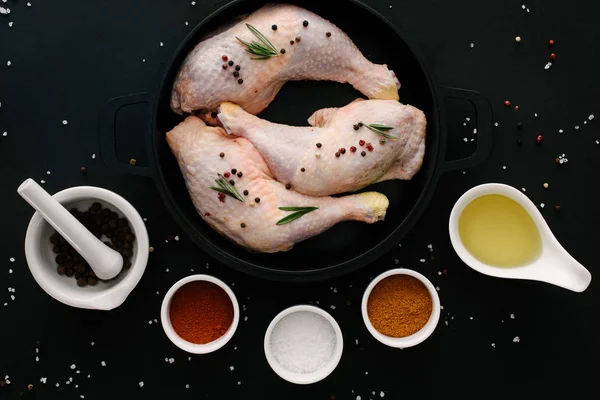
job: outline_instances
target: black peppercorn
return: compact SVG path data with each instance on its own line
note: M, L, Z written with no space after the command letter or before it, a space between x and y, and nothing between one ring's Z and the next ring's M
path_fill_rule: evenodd
M290 40L290 45L294 45L295 41L294 40Z
M326 35L327 37L331 37L332 36L331 32L327 32Z
M340 152L336 152L335 155L338 159L340 156Z
M56 256L55 260L57 264L62 264L67 261L67 256L63 254L58 254L60 255Z
M231 174L235 174L234 175L237 173L237 169L231 169Z
M303 21L303 26L306 27L309 25L309 22L306 20Z
M225 157L225 153L222 152L218 155L222 158Z
M296 42L300 42L301 40L301 36L297 36L295 39Z
M87 279L87 284L91 286L95 286L97 284L98 280L96 277L90 276Z
M233 186L235 186L235 181L231 180L228 182Z
M521 122L517 122L516 125L517 129L520 129L518 130L522 129L523 125Z
M217 117L217 112L213 112L215 111L211 112L211 118L213 118L213 119Z
M224 70L228 68L228 65L227 64L223 64L222 66L222 70L223 68Z
M240 71L241 68L240 65L236 65L235 68L236 71Z
M81 287L83 287L87 285L87 279L83 278L84 277L79 277L77 280L77 285Z
M260 203L260 198L258 197L256 197L255 200L256 203Z
M289 190L291 189L292 185L289 183L288 182L285 186L286 189Z
M345 154L346 153L346 149L345 148L341 148L340 151L341 154Z
M316 143L316 147L319 148L323 147L322 146L322 144L320 143Z
M233 76L237 78L238 76L239 78L239 74L240 75L238 71L234 71L233 74Z
M66 268L64 266L60 265L57 268L57 273L60 275L64 275L66 271Z
M272 26L272 30L275 30L273 31L277 30L277 25L273 24Z
M246 226L246 224L245 223L241 223L241 228L245 228Z
M242 178L243 176L242 172L238 172L237 176L239 177L237 178Z
M234 64L234 63L231 59L228 63L229 66L233 66Z
M305 168L301 168L301 172L305 172Z
M244 190L243 193L245 196L248 196L249 192L248 190Z
M361 154L361 156L364 156L362 157L366 156L366 152L364 151L362 151Z
M280 52L281 54L285 54L286 52L286 50L285 49L281 49Z
M354 125L353 126L354 130L358 131L360 127L358 126L360 125L356 124Z
M241 78L239 79L238 80L238 84L243 84L244 80Z

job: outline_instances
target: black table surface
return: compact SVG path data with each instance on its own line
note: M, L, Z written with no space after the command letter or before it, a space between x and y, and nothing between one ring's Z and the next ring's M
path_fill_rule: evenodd
M439 83L481 91L491 101L498 126L494 130L495 150L486 163L474 169L445 174L423 218L397 248L362 270L327 282L297 285L262 281L231 270L211 259L185 237L165 208L152 180L112 173L95 154L99 153L97 125L99 111L110 97L150 90L178 44L197 23L227 1L105 0L92 2L69 0L55 2L8 0L9 15L0 15L0 135L0 174L0 292L0 380L9 375L10 385L0 389L0 398L79 399L133 398L154 395L164 398L239 398L366 399L455 394L498 394L552 396L564 389L573 394L597 388L597 358L600 354L599 289L594 282L581 294L543 283L492 278L475 272L461 262L451 247L447 226L449 213L456 199L467 189L484 182L502 182L521 189L537 204L546 204L540 211L563 246L593 273L598 271L597 255L600 194L600 132L589 116L600 112L598 29L599 2L583 1L504 0L414 1L367 0L416 43ZM151 244L155 247L142 280L122 306L109 312L74 309L52 299L36 284L25 262L23 241L32 210L16 193L17 186L28 177L45 181L44 187L52 193L71 186L94 185L115 191L130 201L147 220ZM158 322L162 297L174 282L190 274L192 269L219 277L229 283L245 308L237 333L227 346L214 354L190 357L169 342ZM338 368L324 381L308 386L295 386L280 379L270 370L263 353L263 334L270 320L286 306L310 302L321 305L337 319L345 336L344 354ZM425 274L439 289L443 310L437 330L424 344L405 350L388 348L372 338L363 324L359 303L370 278L399 265ZM449 159L472 151L472 121L463 126L472 109L449 112ZM555 40L556 63L546 71L549 38ZM558 166L554 160L564 153L569 162ZM505 99L520 107L518 111L504 106ZM539 133L544 137L542 145L535 144ZM516 121L523 122L523 131L516 130ZM479 384L487 384L487 391L479 392ZM164 242L170 236L181 239Z

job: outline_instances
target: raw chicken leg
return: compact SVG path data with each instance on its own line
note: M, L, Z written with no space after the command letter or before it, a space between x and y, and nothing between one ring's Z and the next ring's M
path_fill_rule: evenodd
M262 157L250 142L242 138L235 139L227 136L221 127L207 127L198 117L190 116L167 134L167 141L177 159L193 203L203 219L216 230L236 243L253 251L269 253L290 250L294 244L323 232L338 222L352 220L373 223L383 219L389 204L388 199L380 193L372 192L338 198L325 197L315 198L296 193L273 179ZM244 203L209 188L217 185L218 174L234 182L234 186L242 196ZM285 225L277 225L277 221L291 214L278 207L310 207L319 208Z
M369 98L398 100L398 89L400 85L394 73L384 65L376 65L367 60L344 32L328 21L309 11L296 6L284 4L268 4L250 15L246 19L199 43L186 58L173 86L171 106L176 113L196 112L206 121L214 125L214 120L210 115L222 102L231 101L241 106L250 113L257 114L267 107L287 80L330 80L344 83L348 82ZM260 41L245 24L253 26L271 42L277 51L277 55L264 60L257 60L237 38L249 43ZM234 77L237 64L240 69ZM282 49L286 50L284 54L278 53ZM304 27L304 21L308 21L308 26ZM228 65L232 60L235 65Z
M240 107L231 103L223 103L217 116L227 133L246 138L252 142L264 158L269 168L277 180L292 187L297 192L314 196L321 196L358 190L376 182L395 179L410 180L419 170L423 161L425 146L426 120L423 112L414 107L389 100L358 100L342 108L330 108L319 110L310 117L309 122L314 127L294 127L268 122L246 112ZM378 124L391 128L379 134L358 123ZM383 135L390 135L397 138L390 138Z

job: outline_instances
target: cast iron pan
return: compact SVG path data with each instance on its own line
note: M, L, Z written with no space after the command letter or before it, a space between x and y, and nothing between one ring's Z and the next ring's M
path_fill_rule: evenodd
M293 0L289 2L309 9L337 25L349 35L367 58L376 63L385 64L395 71L401 82L400 97L402 102L414 105L424 111L428 120L425 161L421 170L411 181L389 181L366 188L384 193L391 201L385 221L372 225L353 222L340 223L325 233L296 245L290 252L274 254L253 254L234 245L203 222L193 206L176 162L165 140L165 134L183 119L170 110L169 103L173 80L183 60L202 35L237 16L257 9L266 2L257 0L238 0L230 3L212 14L196 27L180 45L161 78L156 91L117 98L110 101L101 116L101 157L109 167L123 172L149 176L154 180L168 208L176 220L198 246L223 263L242 272L275 281L317 281L348 273L372 262L395 246L417 221L425 209L443 172L471 167L485 160L492 150L492 117L490 104L479 93L436 85L413 48L396 28L380 14L357 0L331 1ZM260 116L273 122L307 126L306 120L316 109L345 105L361 95L350 86L331 82L288 82L271 105ZM477 150L470 158L447 162L445 158L446 146L445 114L442 105L445 98L456 98L470 101L476 110L478 134ZM124 113L139 112L137 124L147 127L146 142L149 167L134 167L117 160L114 134Z

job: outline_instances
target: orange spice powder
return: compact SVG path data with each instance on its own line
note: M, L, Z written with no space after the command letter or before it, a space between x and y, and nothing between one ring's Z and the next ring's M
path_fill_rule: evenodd
M382 280L374 287L368 299L367 306L367 313L370 321L376 330L385 335L396 338L409 336L423 328L429 319L432 312L432 300L428 289L420 280L408 275L393 275Z
M193 281L184 285L176 291L171 300L169 311L170 320L174 330L180 337L189 342L199 344L205 344L213 341L224 335L232 324L234 315L233 304L227 293L220 287L212 282L204 281Z

